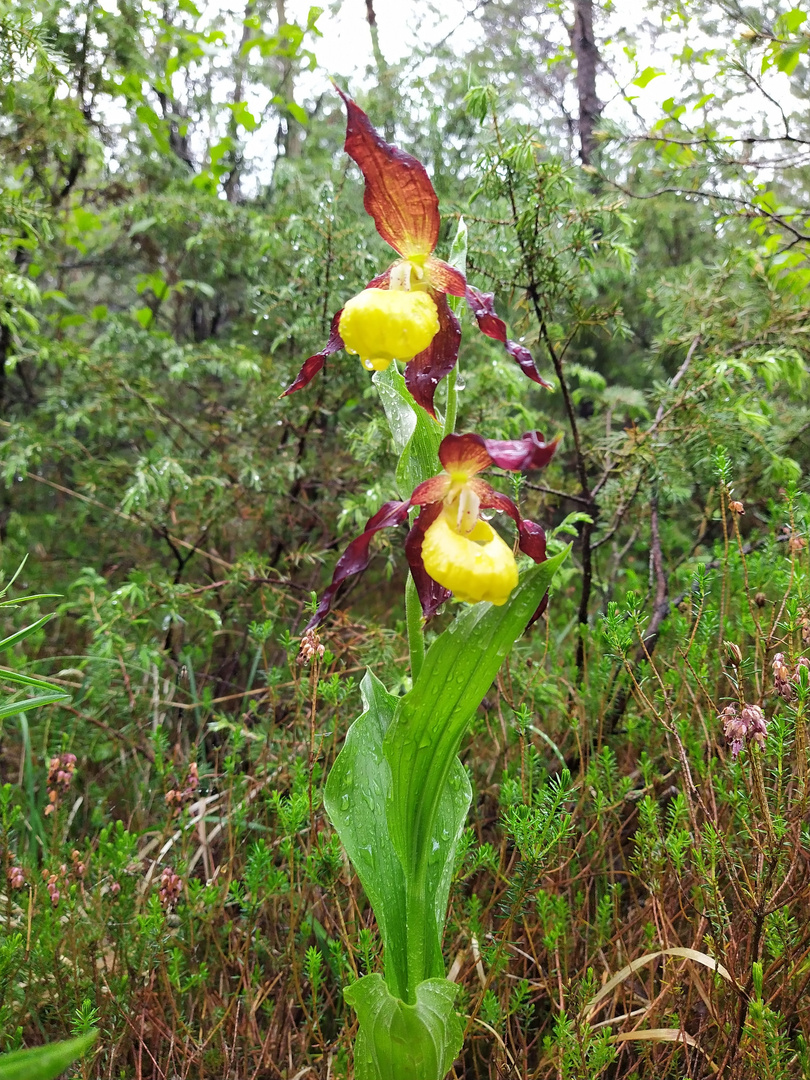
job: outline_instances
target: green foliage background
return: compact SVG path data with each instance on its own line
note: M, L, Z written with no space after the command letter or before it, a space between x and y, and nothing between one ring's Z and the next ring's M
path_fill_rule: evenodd
M193 3L0 4L0 550L5 583L28 557L8 596L36 598L0 609L0 639L56 613L0 656L6 670L53 684L70 697L25 712L25 685L5 680L0 748L0 1043L7 1052L100 1029L82 1077L351 1077L351 1016L339 989L375 969L377 928L322 809L324 778L360 705L359 682L366 665L393 691L407 688L401 538L380 536L370 571L346 593L322 637L328 652L312 669L296 664L298 636L342 546L385 499L397 497L396 460L373 386L355 359L338 354L305 392L279 400L304 358L322 347L332 314L390 260L363 209L360 177L341 152L345 117L335 94L318 90L318 15L251 1L240 14L202 12ZM454 877L444 951L468 1034L456 1077L810 1076L805 682L780 698L771 673L775 653L794 666L810 649L808 301L808 20L802 7L651 0L639 26L618 26L611 4L595 5L603 98L596 157L583 167L576 148L576 62L567 33L581 5L501 2L481 11L478 43L452 53L453 39L391 63L373 35L375 63L351 89L381 130L427 163L443 206L442 257L462 214L469 227L468 271L532 350L555 392L538 389L464 318L459 429L508 438L535 427L565 439L550 469L502 487L553 534L553 550L576 538L544 620L513 649L461 749L474 797ZM731 757L717 716L729 702L762 704L771 725L765 751ZM48 781L54 757L77 757L67 784ZM662 71L680 88L658 106L654 91Z

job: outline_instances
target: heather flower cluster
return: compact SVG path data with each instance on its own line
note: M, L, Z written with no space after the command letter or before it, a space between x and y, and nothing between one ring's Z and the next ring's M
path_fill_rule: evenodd
M167 866L163 871L160 879L159 898L162 905L166 908L173 907L177 902L180 896L182 889L182 880L178 874Z
M798 685L802 668L806 669L810 676L810 659L802 656L792 667L782 652L775 654L772 665L775 692L786 701L791 701L796 695L796 686Z
M762 708L756 705L744 704L741 710L735 705L728 705L721 711L720 718L723 723L724 735L730 743L732 756L736 757L745 746L753 743L763 749L767 734L767 723Z
M58 904L61 897L61 893L59 888L60 876L64 877L67 868L63 865L58 873L50 872L46 867L42 872L42 878L46 885L50 900L54 907Z
M179 788L169 790L165 796L166 805L173 808L175 815L196 796L199 785L198 767L195 761L189 765L186 777Z
M309 663L316 658L322 659L325 653L325 647L320 641L319 635L313 628L305 631L301 641L297 662L301 664Z
M48 781L48 803L45 808L45 815L49 816L54 812L58 804L60 796L66 793L71 784L77 763L77 757L71 753L63 753L52 758L49 764Z

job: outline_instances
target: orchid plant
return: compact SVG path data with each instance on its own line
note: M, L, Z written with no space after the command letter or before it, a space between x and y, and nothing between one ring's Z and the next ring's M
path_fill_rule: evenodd
M416 158L385 142L356 103L339 90L348 112L345 150L360 168L365 181L364 204L380 235L400 257L333 316L330 335L322 351L308 358L282 397L302 389L319 373L328 357L341 349L359 355L366 370L385 371L395 358L406 363L405 382L415 402L435 417L434 398L438 383L456 367L461 337L460 322L448 303L447 295L464 298L484 334L503 343L508 353L531 380L550 389L549 383L541 377L527 348L507 338L505 324L494 311L494 295L481 292L468 284L463 270L434 256L440 229L439 201L424 167Z
M466 283L466 232L461 222L449 263L434 256L439 230L438 200L423 165L382 140L363 111L341 92L349 115L345 147L365 178L365 205L381 235L401 257L336 314L325 349L307 360L286 395L304 388L339 348L357 354L374 376L399 457L397 480L402 498L385 503L343 553L306 629L301 654L311 658L318 648L317 631L327 617L344 582L368 567L372 538L383 528L403 526L416 511L403 547L410 570L405 594L413 687L403 696L393 696L369 670L360 685L365 711L354 721L327 780L324 804L372 905L384 946L383 973L367 974L343 990L360 1023L354 1054L356 1080L442 1080L462 1046L463 1028L453 1006L457 987L445 977L442 938L455 854L473 793L458 754L464 733L512 645L543 610L552 578L567 552L548 559L543 527L522 517L517 505L478 475L490 466L517 473L547 465L559 443L534 430L515 440L490 440L473 433L456 434L452 378L448 383L448 407L441 425L434 407L435 388L444 376L455 373L461 335L459 321L447 297L464 298L484 333L501 342L531 380L546 387L528 350L507 338L505 325L494 312L493 298ZM453 596L467 605L425 651L424 624ZM484 516L484 511L504 512L517 526L516 548L529 558L521 572L513 550ZM405 362L404 379L395 361Z

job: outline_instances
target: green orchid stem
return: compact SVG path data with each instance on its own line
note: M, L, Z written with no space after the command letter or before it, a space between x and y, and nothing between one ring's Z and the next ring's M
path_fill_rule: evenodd
M447 392L446 409L443 426L443 438L448 435L454 433L457 417L458 395L457 387L458 371L458 361L447 377Z
M422 609L414 579L409 572L406 584L406 618L412 680L415 681L420 673L425 656L425 650L424 635L422 623Z
M416 989L427 976L427 947L426 936L428 924L427 905L426 868L424 864L418 867L416 879L408 883L406 899L407 953L407 1001L412 1004L416 999Z

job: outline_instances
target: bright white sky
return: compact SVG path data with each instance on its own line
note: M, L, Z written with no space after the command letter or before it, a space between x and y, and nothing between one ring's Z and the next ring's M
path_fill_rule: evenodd
M638 127L639 113L644 123L651 126L662 114L661 102L680 93L682 77L671 57L688 43L695 49L717 47L718 41L702 40L696 30L690 31L671 20L655 42L645 33L644 24L660 18L645 0L619 0L597 30L603 55L616 77L626 86L646 66L662 71L642 90L629 86L637 112L635 125L629 106L618 95L618 86L606 72L600 72L598 91L606 105L606 117ZM409 54L415 45L428 46L450 37L448 43L461 54L474 44L480 33L476 12L480 0L439 0L440 14L423 0L374 0L381 49L387 61L395 63ZM298 76L297 89L302 96L316 95L329 89L328 77L333 75L353 92L364 86L366 69L374 64L365 0L336 0L317 21L323 36L313 44L320 68L309 76ZM776 99L789 100L789 79L773 69L765 79ZM291 0L288 9L290 16L304 24L310 4L305 0ZM637 42L638 55L635 61L626 54L622 44L624 28ZM743 92L740 102L740 119L745 118L753 103ZM762 108L763 101L759 97L755 108ZM566 31L560 26L561 41Z
M688 43L694 48L718 46L716 41L700 40L698 32L672 22L655 39L645 30L645 20L660 18L643 0L620 0L597 30L601 52L612 74L602 69L596 89L605 106L605 116L638 131L647 129L662 116L661 102L681 93L682 75L672 57ZM315 52L318 64L314 72L300 72L295 79L295 99L302 104L332 90L329 81L331 75L354 95L375 80L373 53L365 0L334 0L317 21L322 37L307 40L306 46ZM479 38L481 31L476 12L481 0L438 0L440 13L426 0L375 0L380 46L385 59L392 64L411 54L417 44L429 56L431 46L443 40L462 56ZM245 137L246 158L256 163L255 181L264 182L275 155L275 125L271 123ZM763 100L759 95L756 105L741 85L737 118L750 121L756 129L755 113L762 109ZM788 78L772 69L765 79L777 100L790 96ZM309 0L287 0L287 18L305 26L310 5ZM248 93L248 107L259 116L268 106L268 93L254 86ZM213 0L205 5L202 24L233 7L233 0ZM649 66L661 72L641 90L630 85L638 73ZM622 96L613 76L634 96L633 110ZM623 44L627 39L636 41L637 57L628 56ZM576 115L575 87L570 85L568 107ZM559 43L567 46L567 31L561 20L559 27ZM700 114L684 115L684 124L700 123ZM220 97L224 105L232 88L223 82ZM233 11L235 35L239 25Z
M468 9L461 0L442 0L443 17L432 16L428 7L408 0L376 0L375 7L381 50L387 61L394 63L405 57L416 42L434 42L444 37L451 28L462 21ZM332 10L327 9L318 21L323 37L316 47L317 57L325 69L335 75L350 77L373 62L370 32L366 17L365 0L341 0ZM308 6L301 4L302 13ZM470 7L474 7L474 0L470 0Z

